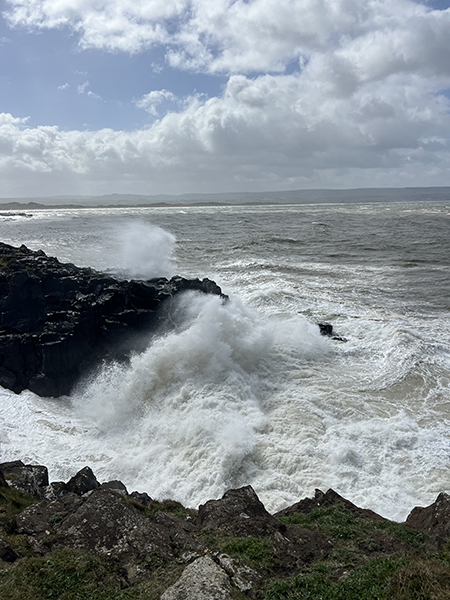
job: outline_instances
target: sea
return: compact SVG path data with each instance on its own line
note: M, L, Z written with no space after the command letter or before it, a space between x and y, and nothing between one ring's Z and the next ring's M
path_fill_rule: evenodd
M127 208L80 208L0 211L0 241L40 249L62 261L90 267L128 280L177 275L214 279L231 298L226 304L218 297L192 293L178 297L169 314L170 325L161 336L148 338L145 352L132 356L129 364L103 363L94 375L81 381L70 396L57 399L0 389L0 462L20 459L27 463L47 465L51 481L66 480L88 464L101 482L119 478L130 490L144 491L156 499L172 498L192 508L231 489L250 484L271 513L322 490L332 489L357 504L396 521L404 520L413 507L430 505L441 491L450 491L450 200L369 202L353 197L351 202L231 206L170 206ZM330 323L340 340L320 336L318 323Z

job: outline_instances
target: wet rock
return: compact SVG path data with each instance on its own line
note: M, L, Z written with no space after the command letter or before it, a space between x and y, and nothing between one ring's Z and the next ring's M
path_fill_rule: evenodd
M180 277L151 279L146 281L119 281L88 268L80 268L70 264L63 264L41 251L35 252L23 246L16 248L0 242L0 385L18 393L27 388L39 395L57 397L69 393L82 374L91 370L104 359L126 360L132 351L144 350L143 338L167 321L163 308L167 300L185 291L196 291L225 297L215 283L207 279L186 280Z
M199 558L185 568L180 578L167 590L161 595L161 600L231 600L232 596L232 587L227 573L209 556L205 556Z
M432 536L432 541L438 548L442 547L450 536L450 495L444 492L439 494L435 502L427 507L415 507L407 517L406 522L409 526Z
M70 479L66 485L67 489L75 494L82 495L99 487L100 487L100 483L99 483L90 467L86 466L78 472Z
M321 335L327 336L330 337L333 335L333 327L331 324L327 323L318 323L319 328Z
M329 323L317 323L317 326L318 324L321 335L328 337L336 341L340 341L345 342L348 341L344 338L335 334L333 330L333 326Z
M0 464L0 470L9 487L22 491L38 498L43 496L45 492L45 488L49 485L48 475L48 471L45 466L35 465L26 465L21 461L13 461Z

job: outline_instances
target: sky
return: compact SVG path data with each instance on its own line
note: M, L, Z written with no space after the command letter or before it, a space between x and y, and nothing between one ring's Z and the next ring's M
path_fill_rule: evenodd
M111 194L169 194L336 188L433 186L450 186L450 0L0 0L0 198Z

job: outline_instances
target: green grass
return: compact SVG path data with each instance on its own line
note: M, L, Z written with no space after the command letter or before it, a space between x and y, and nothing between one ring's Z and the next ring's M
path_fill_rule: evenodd
M300 574L288 580L271 582L266 592L265 600L448 600L450 596L450 567L442 562L432 558L420 558L403 555L394 555L387 558L379 558L353 570L342 581L334 582L327 576L316 572Z
M376 542L372 540L373 545L370 549L371 537L376 531L397 539L414 548L421 550L425 549L425 535L421 532L417 531L406 525L389 521L358 518L353 515L348 509L341 505L337 505L329 508L315 508L309 514L297 513L279 519L284 523L319 531L336 541L345 540L352 540L364 542L368 550L376 551Z
M146 516L150 516L159 511L172 515L183 520L195 520L197 516L197 510L186 508L179 502L171 500L164 500L160 502L155 500L153 500L146 506L131 498L127 498L126 501L134 507L143 512Z
M11 517L21 512L36 501L33 497L27 494L11 488L0 488L0 527L4 527L10 521Z
M254 569L261 570L259 569L268 570L272 567L273 559L273 547L270 541L266 539L261 539L254 537L248 537L246 538L232 538L221 544L221 550L231 556L241 558Z
M32 504L37 501L27 494L11 488L0 488L0 536L20 557L29 556L34 554L30 548L26 536L22 535L17 535L14 516L19 513Z
M149 580L131 587L124 587L127 585L122 573L114 562L100 557L83 553L73 550L63 550L40 557L31 558L7 568L0 570L0 598L12 600L159 600L161 595L181 574L182 568L164 565L152 566Z

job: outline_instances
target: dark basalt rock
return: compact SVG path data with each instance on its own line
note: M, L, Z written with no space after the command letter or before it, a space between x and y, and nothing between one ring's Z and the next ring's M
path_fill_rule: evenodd
M31 465L27 465L20 461L5 462L0 464L0 472L9 487L19 490L38 498L42 497L46 488L49 484L48 471L45 466Z
M17 248L0 243L0 385L17 393L29 389L39 395L57 397L69 393L81 375L105 359L125 360L131 351L144 349L138 334L153 332L164 320L164 306L167 300L186 290L218 295L225 299L219 287L209 279L188 280L181 277L151 279L146 281L120 281L87 268L80 268L70 264L64 264L40 251L32 251L24 246Z
M121 481L117 480L113 480L101 484L100 487L102 489L109 489L121 493L125 495L128 495L127 489L126 487Z
M264 531L283 528L284 526L276 521L266 510L251 486L246 486L235 490L230 490L225 493L222 499L218 500L211 500L204 504L199 506L198 520L198 524L203 527L211 527L215 529L220 529L238 535L255 535L255 527Z
M100 487L100 483L99 483L90 467L86 466L78 472L71 478L67 484L68 490L78 495L82 495L99 487Z
M333 326L329 323L316 323L319 327L320 332L322 336L330 337L332 340L345 342L348 341L344 338L340 336L335 334L333 330Z
M0 470L0 488L8 488L9 486L2 472Z
M450 536L450 495L444 492L439 494L435 502L427 507L415 507L406 519L406 523L412 527L427 534L431 535L431 543L440 549L446 542Z

